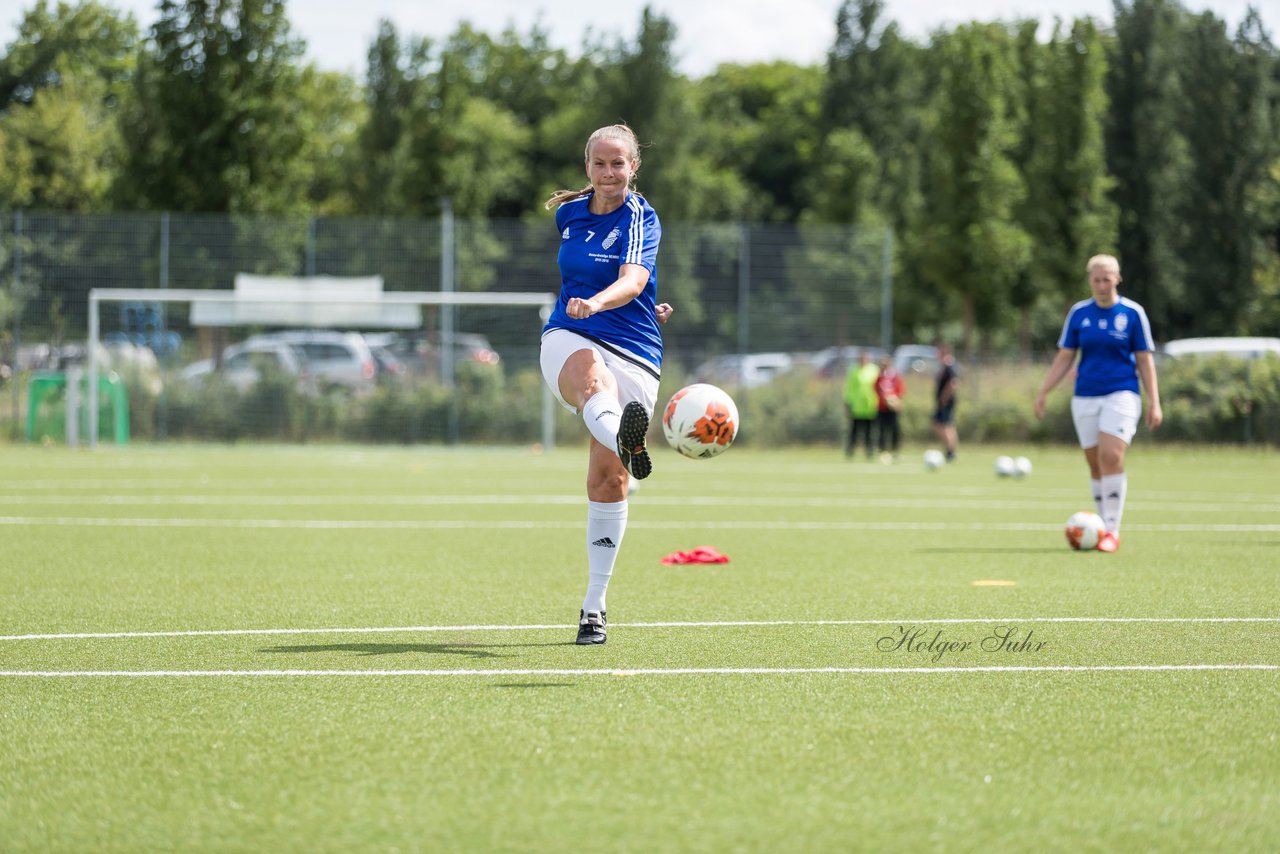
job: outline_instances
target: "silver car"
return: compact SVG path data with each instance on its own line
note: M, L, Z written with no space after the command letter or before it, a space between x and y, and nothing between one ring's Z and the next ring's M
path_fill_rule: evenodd
M207 359L196 362L183 369L180 374L182 380L198 382L215 374L240 391L244 391L256 384L261 378L263 371L273 370L299 378L300 387L306 384L307 377L302 354L289 344L281 341L256 340L251 338L239 344L230 346L224 350L219 364L212 359Z
M378 371L377 363L368 344L360 333L325 330L292 330L255 336L248 340L281 342L291 346L302 355L306 372L321 387L343 387L357 391L369 391L375 387Z

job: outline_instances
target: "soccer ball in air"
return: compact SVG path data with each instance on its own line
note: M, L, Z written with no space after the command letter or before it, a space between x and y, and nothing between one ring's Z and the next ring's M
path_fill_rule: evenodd
M1096 548L1099 541L1105 530L1105 525L1102 519L1097 513L1085 511L1074 513L1067 521L1065 527L1065 534L1068 544L1075 550L1092 550Z
M739 424L739 416L735 403L725 391L711 384L697 383L685 387L674 393L666 405L662 418L663 432L668 443L680 454L695 459L704 459L716 456L728 449L735 439Z
M994 469L995 473L998 477L1006 478L1013 476L1016 471L1014 458L1004 455L996 457Z
M945 458L942 452L936 449L931 449L924 452L923 461L925 468L932 471L939 469L945 464Z

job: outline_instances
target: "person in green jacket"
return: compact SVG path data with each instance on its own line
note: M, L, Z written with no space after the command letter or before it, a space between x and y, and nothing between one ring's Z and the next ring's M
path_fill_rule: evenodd
M879 403L875 387L880 371L867 351L863 349L856 364L851 366L846 377L844 397L850 416L851 425L845 449L846 457L852 456L861 436L868 459L872 458L872 428L878 416Z

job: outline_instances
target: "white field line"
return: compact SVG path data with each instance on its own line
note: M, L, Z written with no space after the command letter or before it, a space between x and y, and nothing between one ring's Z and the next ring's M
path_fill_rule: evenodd
M637 676L728 675L885 674L1056 673L1107 672L1254 671L1279 671L1280 664L1229 664L1104 665L921 667L880 668L874 667L835 667L683 668L600 669L584 668L510 669L303 670L297 669L247 670L61 671L0 671L0 677L19 678L60 678L105 677L140 678L251 677L291 678L296 677L460 677Z
M310 493L305 495L193 494L90 494L76 496L0 494L0 505L39 506L99 506L320 507L348 506L379 507L479 506L574 506L582 503L582 496L563 494L530 495L520 494L482 495L364 495ZM938 497L906 498L823 496L787 497L772 495L766 497L646 495L638 501L651 506L840 508L890 507L906 509L952 509L959 499L967 509L1011 510L1033 507L1060 509L1063 501L1056 498L997 498L974 496L952 500ZM1147 501L1135 504L1131 509L1154 511L1249 513L1278 513L1280 508L1273 495L1268 503L1259 503L1258 499L1207 503Z
M582 529L582 521L526 520L322 520L294 519L219 519L55 516L46 517L0 516L0 526L110 527L161 528L356 530L417 530ZM898 531L1045 531L1061 529L1060 523L1037 523L978 521L965 523L893 521L889 522L735 521L715 522L697 521L630 521L628 529L718 530ZM1126 531L1225 533L1280 533L1280 523L1184 523L1148 524L1129 522Z
M901 619L722 621L682 621L619 623L611 624L611 628L701 628L913 625L1087 623L1129 624L1136 623L1191 624L1216 624L1280 623L1280 617L1085 617L1060 616L1023 618L951 618ZM565 623L551 624L443 625L384 627L276 628L169 631L55 633L0 636L0 641L83 639L286 635L433 633L440 632L565 630Z

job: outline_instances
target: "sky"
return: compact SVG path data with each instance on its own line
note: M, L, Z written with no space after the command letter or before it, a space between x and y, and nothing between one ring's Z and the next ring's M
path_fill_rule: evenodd
M840 0L558 0L313 0L287 0L288 15L295 33L307 42L308 56L322 68L364 74L367 52L382 18L390 19L401 36L447 37L465 20L482 32L497 35L511 25L524 34L537 22L549 35L552 44L577 55L587 33L633 43L646 5L676 24L675 56L681 72L693 77L705 76L722 62L748 63L786 60L801 64L822 63L834 39L834 23ZM924 42L932 30L972 20L988 21L1038 18L1050 27L1055 16L1067 21L1087 15L1108 24L1113 17L1111 0L887 0L885 18L896 22L908 37ZM1181 0L1193 12L1212 11L1233 30L1243 18L1251 0ZM23 11L34 6L34 0L2 3L6 11L0 14L0 45L12 43ZM101 0L108 6L133 13L144 30L156 20L156 0ZM1280 38L1280 0L1252 0L1274 41Z

